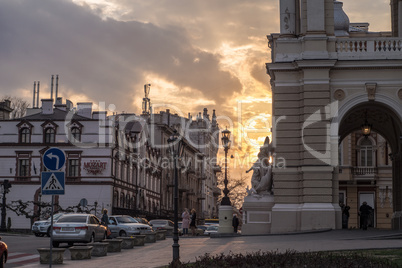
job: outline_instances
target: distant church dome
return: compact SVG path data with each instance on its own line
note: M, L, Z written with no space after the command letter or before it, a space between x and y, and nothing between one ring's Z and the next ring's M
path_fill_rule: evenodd
M334 3L334 24L335 36L349 36L349 26L350 22L348 17L344 11L343 10L343 2L339 2L335 0Z

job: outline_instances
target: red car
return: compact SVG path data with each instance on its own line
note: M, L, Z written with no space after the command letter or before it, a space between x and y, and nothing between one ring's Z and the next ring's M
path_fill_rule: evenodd
M3 268L5 263L7 262L8 252L8 248L6 243L2 241L1 240L0 242L0 255L1 253L0 262L0 268ZM1 237L0 236L0 241L1 239Z

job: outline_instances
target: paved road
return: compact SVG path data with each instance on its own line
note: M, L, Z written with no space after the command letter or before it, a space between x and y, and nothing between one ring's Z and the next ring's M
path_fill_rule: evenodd
M253 236L243 236L220 238L198 237L181 238L179 242L180 244L180 256L182 261L186 262L195 261L196 257L209 253L214 255L222 252L226 254L230 252L237 253L242 253L260 251L276 251L283 252L289 249L299 251L312 251L335 250L389 248L402 248L402 232L391 231L371 230L366 231L358 230L333 230L331 231L312 233L305 233L281 235ZM105 257L94 257L90 260L78 261L71 261L68 253L65 253L64 263L63 267L83 267L87 268L112 267L159 267L168 264L172 258L172 239L168 238L165 240L128 250L124 250L119 253L110 253ZM39 265L38 262L24 266L25 267L45 267L49 265Z

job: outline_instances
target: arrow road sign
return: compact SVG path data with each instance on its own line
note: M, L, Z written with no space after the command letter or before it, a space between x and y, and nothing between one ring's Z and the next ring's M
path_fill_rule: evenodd
M45 166L48 170L55 171L60 170L65 164L66 158L64 152L58 148L53 147L49 149L44 153L43 158L43 162Z
M41 185L42 195L64 195L65 193L65 173L63 172L42 172L41 179Z

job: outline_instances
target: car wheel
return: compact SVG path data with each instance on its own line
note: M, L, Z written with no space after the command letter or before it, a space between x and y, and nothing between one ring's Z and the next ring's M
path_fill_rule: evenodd
M60 243L58 242L53 241L52 243L53 247L58 248Z
M35 233L33 234L37 237L40 237L41 236L40 233Z
M94 243L95 241L95 234L92 234L90 239L89 242L90 243Z
M127 233L126 232L122 230L122 231L119 232L119 236L122 237L127 237Z

